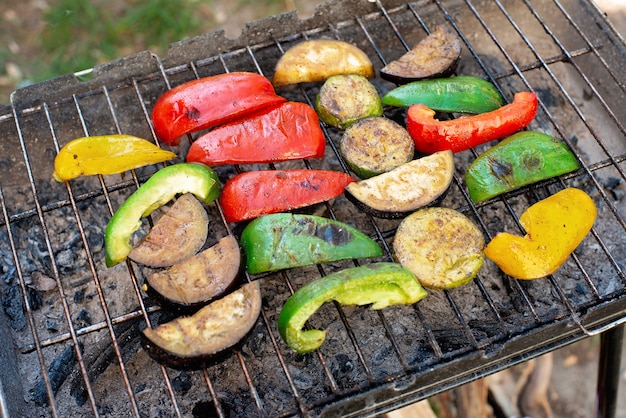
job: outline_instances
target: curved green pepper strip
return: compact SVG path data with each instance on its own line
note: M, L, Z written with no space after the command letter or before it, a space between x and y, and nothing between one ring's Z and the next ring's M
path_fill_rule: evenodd
M550 136L539 132L529 131L523 131L510 136L481 154L469 167L466 172L466 182L472 201L476 203L481 202L506 192L546 179L564 174L578 169L580 165L575 155L565 144Z
M413 304L427 296L427 292L419 283L413 274L407 269L396 263L380 262L346 269L310 282L295 292L285 303L280 313L278 321L278 328L281 336L291 349L299 353L305 353L313 351L320 347L326 337L326 331L317 329L303 330L306 321L320 308L323 303L333 300L343 305L361 305L372 304L371 309L379 310L392 305L407 304Z
M149 215L156 209L173 199L177 194L192 193L202 201L208 205L220 195L221 185L215 172L207 166L195 163L182 163L168 166L158 171L132 194L124 202L113 215L108 224L105 233L105 242L106 252L105 259L107 267L111 267L125 260L132 249L129 242L132 234L141 226L141 218Z
M504 100L493 84L481 78L470 76L458 76L449 78L427 79L412 82L398 87L386 93L382 98L382 104L397 107L409 107L414 104L423 104L429 108L440 112L477 114L492 111L504 105Z
M247 271L252 274L356 258L365 258L382 256L382 249L378 244L366 235L349 225L327 218L311 215L284 213L276 213L256 218L245 227L242 233L240 243L246 254Z

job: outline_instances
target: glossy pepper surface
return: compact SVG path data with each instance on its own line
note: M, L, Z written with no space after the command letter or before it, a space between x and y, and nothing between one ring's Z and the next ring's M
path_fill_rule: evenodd
M272 107L256 113L246 118L214 129L203 135L193 142L186 157L188 162L199 162L212 166L228 164L267 163L298 159L315 158L320 158L324 155L325 145L325 139L319 123L319 119L314 109L306 104L298 102L288 102Z
M266 214L286 211L311 205L329 200L342 194L346 185L355 181L350 175L340 172L325 170L266 170L245 172L237 175L225 183L220 199L225 218L229 222L238 222L251 219Z
M122 203L109 221L105 232L106 266L111 267L125 260L132 249L130 242L131 235L141 226L141 218L149 215L156 209L173 199L177 194L192 193L207 205L219 197L221 187L218 177L212 169L200 164L182 163L168 166L158 171Z
M280 313L278 321L278 328L281 336L291 349L299 353L305 353L313 351L320 347L325 339L326 331L317 329L303 330L306 321L326 302L334 300L343 305L362 305L371 304L371 309L378 310L393 305L416 303L428 294L409 270L396 263L380 262L346 269L310 282L299 289L286 301Z
M471 199L475 202L481 202L508 191L549 178L564 174L578 169L580 165L575 155L564 143L548 135L539 132L529 131L523 131L510 136L490 148L474 160L467 170L465 176L467 185Z
M575 250L592 228L597 215L597 209L591 197L581 190L574 188L566 188L557 193L530 206L520 217L520 223L527 234L523 237L504 232L498 233L489 243L484 251L485 256L498 265L502 271L514 278L527 280L545 277L555 272L566 260L569 255Z
M409 107L414 104L422 104L431 109L439 112L479 114L495 110L504 105L504 101L499 92L493 84L481 78L470 76L455 76L457 77L418 80L392 89L382 97L382 104L397 107Z
M154 129L159 139L170 145L178 145L182 135L220 125L245 116L266 107L286 101L286 99L276 94L270 81L266 78L259 74L246 72L233 72L202 78L184 83L166 92L157 99L152 112L152 118Z
M116 134L112 135L94 136L77 138L64 145L55 158L54 165L53 179L59 182L70 180L80 176L115 174L144 166L174 159L177 154L160 148L156 145L145 139L130 135Z
M436 112L421 104L412 105L408 110L407 119L407 129L414 140L416 150L425 153L432 153L444 150L450 150L456 153L485 143L511 135L527 126L535 117L538 105L536 94L529 92L520 92L515 94L513 102L490 112L449 120L440 121L434 118Z
M262 216L251 221L244 229L241 236L240 243L247 257L246 266L249 273L253 274L290 268L356 258L366 258L382 256L382 248L374 241L366 235L349 225L327 218L311 215L284 213L279 213Z

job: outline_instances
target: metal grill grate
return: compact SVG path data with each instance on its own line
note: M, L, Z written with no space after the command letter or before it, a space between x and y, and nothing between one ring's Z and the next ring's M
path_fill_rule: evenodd
M12 360L2 376L6 410L26 415L79 416L263 416L375 415L486 375L581 338L600 332L626 321L626 204L625 78L626 45L594 7L581 0L539 1L421 1L407 4L397 1L369 2L354 0L325 3L311 19L300 21L293 12L250 24L237 41L213 33L175 45L164 60L146 52L97 67L83 75L64 77L17 91L10 106L0 109L0 164L3 168L0 180L0 259L5 287L3 329L5 339L16 341L15 354L6 343L3 355ZM522 89L537 92L541 109L531 126L567 142L584 165L580 170L479 205L471 204L462 179L465 168L484 148L456 154L456 179L441 205L458 209L477 222L488 239L500 230L521 231L517 218L527 206L567 186L579 187L592 195L600 213L591 234L557 273L546 279L529 282L513 281L487 261L474 283L447 291L431 291L428 298L411 307L395 307L380 311L326 304L311 321L312 326L329 329L327 340L318 352L303 357L290 352L277 335L276 320L282 304L292 291L313 278L353 265L352 261L286 271L262 277L263 313L250 337L224 361L194 372L168 369L153 362L138 346L138 329L166 314L140 291L144 270L130 262L111 269L104 267L102 233L111 214L157 167L148 167L122 176L90 177L59 185L50 181L54 156L63 143L80 136L122 132L155 139L149 117L152 103L167 89L190 79L231 71L256 71L269 77L280 54L303 39L329 37L353 42L369 54L377 69L401 55L441 22L451 27L464 41L464 54L457 73L483 76L496 84L506 99ZM391 261L390 247L398 221L371 218L340 197L322 208L323 214L353 224L381 243ZM296 163L301 167L347 170L337 151L340 132L325 128L329 148L325 159ZM232 232L216 204L209 208L211 241ZM313 103L318 86L304 85L278 92L291 100ZM250 167L221 167L216 170L222 180ZM44 278L53 279L56 289L43 292L36 284ZM25 376L21 388L10 384L11 373ZM394 86L377 78L379 92Z

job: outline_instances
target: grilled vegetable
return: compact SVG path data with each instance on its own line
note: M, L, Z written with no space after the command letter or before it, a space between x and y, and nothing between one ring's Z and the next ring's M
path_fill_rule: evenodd
M320 158L324 155L325 145L325 139L319 123L319 119L314 109L304 103L294 102L287 102L274 107L267 108L245 119L230 123L214 129L203 135L193 142L186 157L188 162L199 162L212 166L231 164L266 163L309 158Z
M174 265L168 269L152 273L146 279L146 289L150 294L166 304L176 308L191 309L205 305L213 299L221 296L233 287L242 267L240 250L239 245L235 237L231 235L227 235L218 241L218 243L182 262Z
M382 250L379 245L365 234L346 224L326 218L310 215L281 213L262 216L251 221L243 230L240 241L242 247L247 257L247 271L252 274L349 259L377 257L382 256Z
M537 98L534 93L526 92L515 93L514 101L493 111L476 115L441 121L434 119L435 112L421 104L412 105L408 110L407 119L407 129L414 140L416 150L425 153L431 153L443 150L451 150L456 153L485 143L511 135L527 126L535 117L538 105Z
M175 153L160 148L154 144L144 139L129 135L105 135L78 138L71 141L61 148L54 161L53 179L59 182L67 181L77 177L100 174L104 175L115 174L148 165L171 160L177 157Z
M386 93L382 98L382 104L397 107L409 107L414 104L422 104L431 109L439 112L479 114L495 110L504 105L504 100L493 84L480 78L471 76L458 76L454 77L430 79L415 81L395 88Z
M144 239L128 254L129 258L138 263L153 267L164 267L176 264L192 256L203 246L208 234L208 216L202 204L191 194L187 193L178 198L167 212L163 214Z
M311 205L329 200L342 194L346 185L355 181L349 174L333 171L304 169L306 170L267 170L246 172L239 174L232 178L225 184L220 199L225 218L229 222L238 222L251 219L266 214L286 211Z
M296 291L285 303L280 313L278 321L278 328L281 336L291 349L298 353L305 353L313 351L320 347L325 339L326 331L317 329L303 330L306 321L326 302L334 300L343 305L366 305L371 304L371 309L382 309L392 305L413 304L426 297L427 293L422 287L410 271L395 263L380 262L346 269L310 282Z
M169 366L183 368L192 368L197 367L236 344L249 333L254 326L260 313L262 301L259 281L246 284L235 291L207 305L191 316L181 317L153 328L146 328L142 333L142 346L150 356L156 360Z
M358 120L373 116L380 116L384 113L380 97L376 88L367 78L359 75L348 74L332 76L325 81L316 97L315 108L321 120L327 124L340 129L345 129Z
M393 248L397 261L414 273L422 285L427 288L438 289L452 288L466 284L474 278L482 266L484 258L483 252L484 240L482 233L471 220L459 212L452 209L437 207L419 209L404 219L398 227L393 244Z
M557 271L590 231L597 216L597 209L591 197L581 190L574 188L567 188L530 206L521 216L519 221L527 234L523 237L503 232L497 234L489 243L485 249L485 256L498 265L502 271L515 278L527 280L545 277Z
M157 172L124 201L109 221L105 233L106 259L106 266L111 267L125 260L132 249L129 242L132 234L141 226L141 217L147 216L159 207L173 199L177 194L192 193L205 204L209 204L219 196L221 187L217 176L213 170L204 165L187 163L182 163L165 167Z
M355 183L346 186L346 197L354 203L361 209L375 216L386 218L398 218L403 217L419 208L433 203L448 190L454 176L454 159L451 151L442 151L404 164L386 173Z
M461 40L446 26L440 25L435 30L422 40L412 49L396 60L392 61L380 70L381 77L390 81L398 83L404 83L426 78L443 77L450 75L455 71L461 54Z
M370 78L375 76L373 66L368 56L356 46L343 41L327 39L316 39L302 42L288 49L276 64L273 80L274 87L307 82L315 82L324 81L333 75L344 74L355 74Z
M471 199L475 202L481 202L508 191L549 178L564 174L575 170L580 167L578 160L571 150L565 144L550 136L539 132L523 131L508 137L481 154L467 169L465 176Z
M414 153L414 144L413 140L404 127L388 118L380 117L371 117L359 121L348 128L343 134L340 146L340 152L351 170L362 179L371 177L391 170L413 159Z
M283 97L276 95L271 82L266 78L256 73L240 72L232 72L198 79L184 83L166 92L156 101L152 113L152 119L155 132L160 140L170 145L178 145L182 135L220 125L243 117L264 108L286 101Z

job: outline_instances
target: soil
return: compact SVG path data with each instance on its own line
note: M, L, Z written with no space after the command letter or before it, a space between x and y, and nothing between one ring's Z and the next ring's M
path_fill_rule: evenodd
M0 103L8 103L11 92L32 78L34 66L46 64L38 61L38 57L42 56L38 41L45 29L43 15L49 6L45 0L3 0L3 6L0 12ZM600 343L599 337L591 337L554 352L554 366L548 393L550 405L555 417L563 417L580 418L592 416L594 412L598 351ZM205 8L199 11L206 14L206 26L203 31L224 29L229 37L236 37L244 23L259 18L286 10L297 8L302 18L311 14L317 1L304 1L296 2L289 0L269 6L250 2L239 7L235 1L216 0L212 8ZM606 11L609 18L622 34L626 34L626 7L622 4L624 0L604 0L596 2ZM626 349L622 354L620 389L616 418L626 418ZM510 387L524 371L526 364L521 364L500 375L502 387L511 394L514 389ZM140 45L136 45L136 52L145 49Z

